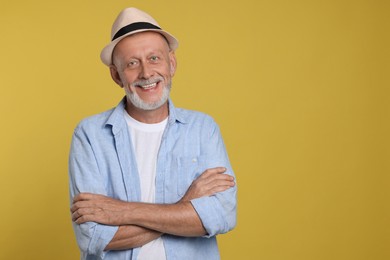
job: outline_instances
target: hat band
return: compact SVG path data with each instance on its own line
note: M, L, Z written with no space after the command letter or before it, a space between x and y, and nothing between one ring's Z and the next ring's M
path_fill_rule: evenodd
M148 29L157 29L161 30L161 28L157 26L147 22L136 22L123 27L116 33L112 39L112 41L126 34L137 30Z

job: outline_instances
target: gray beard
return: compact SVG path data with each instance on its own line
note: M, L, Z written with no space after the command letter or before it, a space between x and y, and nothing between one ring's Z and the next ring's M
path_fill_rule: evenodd
M136 92L134 92L126 91L126 95L128 99L136 108L149 111L157 109L164 105L167 101L170 95L171 83L169 83L165 86L164 86L162 95L159 101L153 102L148 103L142 100Z

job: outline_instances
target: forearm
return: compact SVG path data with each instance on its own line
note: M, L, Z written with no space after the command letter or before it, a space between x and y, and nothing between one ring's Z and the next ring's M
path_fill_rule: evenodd
M120 226L118 230L113 238L104 250L106 251L111 250L124 250L142 246L156 239L162 235L162 233L157 231L151 230L143 227L132 225L127 225L123 226Z
M182 202L174 204L151 204L130 202L128 209L125 214L126 222L135 225L140 226L160 232L180 236L201 236L207 234L198 215L190 202Z
M81 193L75 196L71 207L72 219L76 224L80 224L88 222L94 222L106 225L117 226L135 225L159 232L180 236L203 236L207 233L203 222L208 208L208 203L204 202L195 211L193 199L202 197L206 198L214 194L228 189L234 186L234 177L224 174L225 168L215 168L207 170L193 182L183 198L177 204L152 204L136 202L129 202L117 200L103 195L87 193ZM222 212L218 211L224 211L224 207L214 208L215 214L221 215L221 220L223 220ZM198 211L203 208L203 219ZM209 221L208 225L215 225ZM212 216L207 218L213 220ZM226 204L233 204L228 202Z

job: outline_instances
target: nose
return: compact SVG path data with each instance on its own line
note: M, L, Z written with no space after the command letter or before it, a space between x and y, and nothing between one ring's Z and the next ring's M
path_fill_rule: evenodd
M140 74L140 78L145 79L147 79L153 76L153 71L150 65L146 62L144 62L143 64L142 62Z

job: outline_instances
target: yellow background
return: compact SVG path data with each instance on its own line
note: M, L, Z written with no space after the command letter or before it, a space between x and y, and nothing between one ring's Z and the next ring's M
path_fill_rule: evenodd
M222 259L307 260L381 260L390 259L390 176L389 152L390 22L390 3L384 0L326 1L253 0L231 1L122 1L77 0L59 1L15 1L0 2L0 110L1 116L0 139L0 250L0 259L78 259L79 254L71 226L68 205L67 159L71 135L76 124L83 118L115 106L123 95L122 90L113 83L106 68L99 60L100 49L108 42L112 22L121 9L128 6L136 6L152 14L160 24L180 40L177 75L174 79L172 96L176 106L208 112L219 123L237 176L239 191L238 227L230 233L219 237Z

